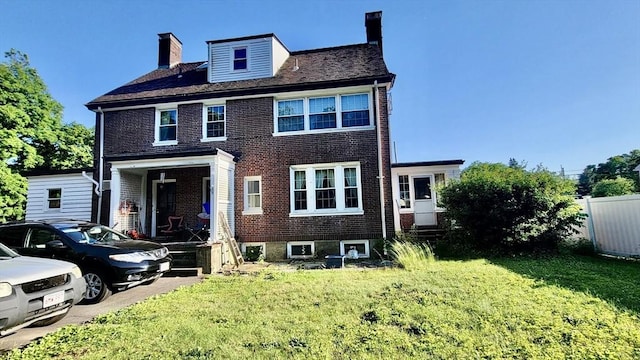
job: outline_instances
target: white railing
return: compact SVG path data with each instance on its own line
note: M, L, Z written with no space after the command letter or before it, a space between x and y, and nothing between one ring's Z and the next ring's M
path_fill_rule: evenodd
M579 229L580 233L576 237L583 237L592 241L597 252L611 255L629 257L640 257L640 195L632 195L609 197L580 199L576 201L582 206L583 210L588 216L585 220L583 226Z

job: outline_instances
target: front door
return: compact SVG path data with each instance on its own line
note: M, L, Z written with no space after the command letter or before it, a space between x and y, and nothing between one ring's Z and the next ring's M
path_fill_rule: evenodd
M168 225L168 217L171 216L176 215L176 184L175 180L165 180L164 182L154 181L154 189L153 210L154 218L152 222L153 229L152 236L156 236L159 232L157 228L159 226Z
M429 226L436 225L435 206L433 199L432 186L432 176L426 176L424 177L414 177L413 180L415 199L414 221L417 226Z

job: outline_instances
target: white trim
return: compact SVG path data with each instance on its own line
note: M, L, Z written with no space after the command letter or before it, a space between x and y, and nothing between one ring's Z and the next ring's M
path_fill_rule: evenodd
M229 68L231 73L242 73L249 72L250 70L250 48L249 44L245 44L247 45L242 45L230 46L230 68ZM235 69L234 67L236 58L235 57L235 50L239 50L240 49L245 49L246 51L245 58L246 64L246 68L242 69Z
M346 91L344 90L332 93L316 92L307 92L302 94L296 93L288 93L283 96L274 96L273 101L273 136L284 136L347 131L362 130L370 130L375 129L373 98L372 91L369 89L358 91ZM361 126L343 126L342 117L343 113L342 106L342 96L352 96L354 95L367 95L367 110L369 113L369 124ZM326 98L333 97L335 106L336 127L331 128L311 129L310 110L310 100L317 98ZM278 121L279 117L278 104L281 101L303 101L303 130L285 131L280 132L278 129ZM292 96L295 94L299 96Z
M243 242L241 243L240 244L241 248L241 252L246 258L246 248L249 247L255 247L259 246L262 247L262 257L266 259L266 242Z
M168 107L164 107L160 108L156 108L155 111L154 139L153 146L159 146L174 145L178 144L178 108ZM173 140L168 140L160 141L160 133L161 113L167 111L175 111L175 124L165 125L166 126L174 126L176 131L176 138Z
M61 187L48 187L46 188L45 189L46 195L44 203L44 211L50 213L57 213L62 211L63 207L63 188ZM59 190L60 192L60 197L58 198L54 198L50 197L50 191L52 190ZM50 207L50 201L52 201L53 200L58 200L59 202L59 206L57 207Z
M291 242L287 242L287 258L300 258L302 259L311 258L315 256L315 242L313 241L293 241ZM311 254L307 255L292 255L292 246L306 246L308 245L312 246L311 247Z
M316 164L294 165L290 166L290 190L289 194L290 204L290 217L317 216L354 215L364 215L363 200L363 192L361 166L359 162L345 162L343 163L332 163ZM336 207L332 209L316 209L315 203L316 189L315 182L317 170L327 170L334 169L335 191L335 197ZM358 196L358 207L354 208L347 208L345 203L344 168L356 168ZM305 171L305 189L307 196L307 209L303 210L295 210L295 171Z
M244 203L242 215L263 215L263 210L262 205L263 201L262 176L245 176L243 180L244 188L243 195ZM259 188L260 206L258 207L249 207L249 201L248 182L258 181Z
M361 240L341 240L340 243L340 255L347 255L348 249L346 252L345 245L349 245L364 244L365 248L365 252L364 254L358 253L358 258L369 258L370 256L370 241L365 239Z
M144 109L160 107L164 108L167 107L176 108L181 105L198 104L203 104L209 102L226 102L234 100L240 100L261 98L274 97L279 97L284 94L295 97L315 95L330 94L353 92L360 92L370 90L370 85L361 86L343 87L314 90L310 90L291 92L270 92L262 94L222 97L210 97L197 100L152 103L141 105L116 107L104 109L100 109L103 113L127 110ZM380 86L385 85L390 86L390 83L379 83ZM98 112L98 109L90 111Z
M202 133L201 142L226 141L227 139L227 111L225 103L204 103L202 109L203 109L202 124ZM217 137L207 137L208 114L208 107L223 107L223 114L224 118L222 122L224 126L224 135Z

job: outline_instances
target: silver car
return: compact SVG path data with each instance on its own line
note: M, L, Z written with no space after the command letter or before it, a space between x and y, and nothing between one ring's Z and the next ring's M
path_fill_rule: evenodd
M69 262L24 256L19 255L0 243L0 336L6 335L28 326L45 326L56 322L64 317L72 306L82 300L86 291L86 283L78 266Z

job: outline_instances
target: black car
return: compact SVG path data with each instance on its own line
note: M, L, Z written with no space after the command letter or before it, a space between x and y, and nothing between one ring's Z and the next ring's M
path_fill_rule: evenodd
M132 239L103 225L77 220L41 220L37 221L15 222L0 225L0 242L13 249L21 255L60 259L75 263L80 267L87 285L84 303L97 303L108 297L112 291L124 290L140 284L151 284L171 269L171 258L167 248L157 243Z

